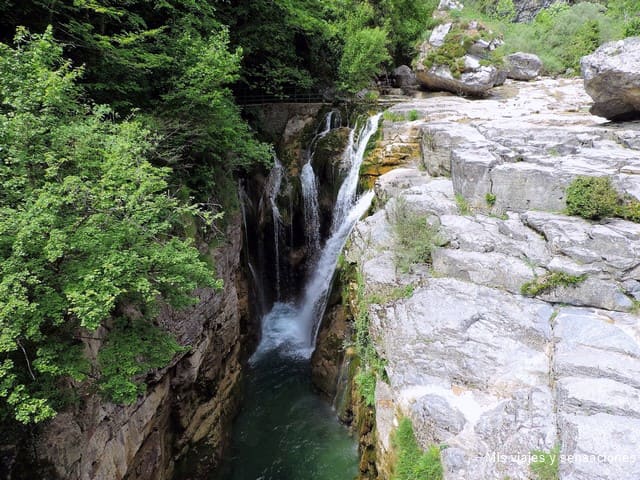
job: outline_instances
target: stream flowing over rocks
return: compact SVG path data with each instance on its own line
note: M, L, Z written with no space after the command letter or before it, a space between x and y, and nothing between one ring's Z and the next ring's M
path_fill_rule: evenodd
M591 102L579 80L545 79L527 83L508 82L485 100L471 100L446 95L410 100L390 109L403 115L416 110L419 121L383 121L381 141L370 163L392 164L402 151L402 166L379 177L375 183L377 211L357 224L345 253L346 261L356 265L364 279L366 293L381 296L395 287L413 285L411 297L369 305L370 329L378 355L386 360L387 383L379 379L376 390L377 466L381 478L388 478L392 453L391 435L400 416L410 417L421 446L440 444L446 480L530 479L529 453L560 448L559 471L561 480L637 480L640 476L640 318L636 312L640 293L640 224L612 218L597 222L564 215L566 186L577 176L608 176L619 192L640 199L640 122L611 124L588 113ZM395 268L392 211L400 201L426 217L428 223L438 229L443 245L433 251L432 266L416 265L406 274ZM522 285L552 271L587 277L576 286L559 286L531 298L519 294Z

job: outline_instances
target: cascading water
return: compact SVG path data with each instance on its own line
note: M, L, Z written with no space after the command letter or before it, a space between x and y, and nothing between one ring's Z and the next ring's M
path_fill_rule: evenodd
M358 469L357 445L349 436L347 430L335 420L335 412L313 392L309 359L314 349L319 322L326 306L326 299L339 255L349 233L357 220L369 207L374 193L368 192L357 199L357 179L365 148L378 123L378 115L369 120L358 136L352 136L344 159L348 170L334 209L334 220L330 236L319 254L318 260L309 277L300 304L276 302L269 313L262 318L262 340L251 359L245 382L246 399L242 411L235 424L232 457L222 478L226 480L349 480L356 476ZM280 173L272 171L274 192L279 190ZM269 196L276 220L276 211L274 207L276 193Z
M332 231L334 232L340 229L340 228L353 205L356 194L360 168L362 164L367 145L372 135L377 131L379 121L381 114L378 114L368 119L364 127L358 134L356 139L355 130L351 131L349 137L348 144L344 154L343 161L344 165L348 168L348 173L340 188L337 198L333 213L332 222Z
M303 166L300 177L303 199L303 204L305 223L305 235L307 251L311 257L320 250L320 218L318 198L318 187L316 175L313 169L312 161L315 153L315 149L317 142L328 134L335 123L334 117L339 119L339 112L331 111L326 115L322 130L316 133L305 152L305 163Z
M270 173L266 183L267 193L272 212L272 216L274 240L275 274L276 278L276 297L279 301L281 297L281 280L280 257L280 252L279 245L280 241L281 225L282 224L280 212L277 203L277 197L280 191L283 174L283 167L278 158L274 156L274 165Z

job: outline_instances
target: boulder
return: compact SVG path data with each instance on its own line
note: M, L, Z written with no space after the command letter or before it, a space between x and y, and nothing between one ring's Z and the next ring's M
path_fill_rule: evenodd
M513 0L516 14L515 19L516 22L531 22L541 10L550 6L557 1L555 0Z
M538 56L530 53L517 52L506 57L507 77L508 78L516 80L527 81L535 79L539 74L542 67L542 62Z
M586 91L593 98L594 103L590 110L592 114L604 117L613 120L622 120L634 118L640 118L640 37L633 37L622 40L607 43L598 48L594 53L581 59L581 68Z
M482 96L500 80L499 71L495 66L484 64L483 59L488 58L491 51L501 44L501 40L494 37L481 23L474 21L468 22L450 22L441 24L434 29L429 39L421 45L418 57L415 62L415 71L416 77L421 86L430 90L443 90L463 95Z
M394 69L393 73L395 81L395 86L399 88L408 88L416 86L417 84L416 76L415 75L411 68L406 65L402 65Z
M443 10L441 11L450 10L460 10L463 8L463 4L460 1L456 0L440 0L440 2L438 6L438 10Z

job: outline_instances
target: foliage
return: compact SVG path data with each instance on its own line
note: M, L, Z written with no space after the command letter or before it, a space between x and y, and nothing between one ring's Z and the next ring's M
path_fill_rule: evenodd
M407 418L401 419L392 439L393 444L397 457L394 467L394 471L392 476L392 480L412 480L416 479L425 480L442 480L444 475L439 447L435 445L431 446L426 452L421 449L415 437L411 421Z
M559 470L560 446L557 445L549 451L551 452L546 452L539 450L532 451L531 454L536 459L530 464L530 468L533 474L537 475L537 480L559 480Z
M381 65L391 59L387 48L388 42L388 32L382 27L367 27L373 16L373 8L367 3L361 3L355 9L352 15L348 16L345 24L344 47L338 70L341 86L344 90L354 93L369 85L370 81L381 71Z
M405 120L405 115L402 113L389 110L386 110L383 114L383 119L390 122L400 122Z
M432 250L443 242L436 229L428 224L426 217L415 212L410 208L404 198L398 197L393 207L390 211L390 220L395 235L396 245L395 256L396 266L402 271L407 273L413 264L430 262Z
M191 241L172 236L183 218L198 216L203 222L211 219L203 210L179 201L168 193L169 169L152 166L148 161L158 141L135 117L116 123L109 107L82 105L77 80L81 73L62 58L62 49L48 29L43 35L31 35L19 29L15 48L0 44L0 180L0 360L0 398L7 402L0 409L7 409L22 423L38 422L54 415L50 390L65 379L84 380L90 374L88 363L82 359L80 337L98 328L125 305L133 305L144 319L152 316L162 300L180 308L192 303L191 291L199 285L219 286ZM165 355L172 356L174 348L168 348Z
M632 35L634 31L634 14L640 13L640 5L626 0L612 0L600 2L555 2L551 6L540 11L534 20L528 23L511 23L511 13L501 16L498 11L510 12L509 0L474 0L465 4L464 18L481 18L494 30L503 35L505 43L504 50L507 54L519 51L523 51L536 54L542 59L544 72L548 74L578 74L580 58L590 53L603 43L607 41Z
M99 353L98 359L102 373L100 384L101 391L114 402L125 403L133 403L146 389L146 385L139 381L141 376L153 369L165 367L171 360L176 353L182 352L186 349L180 346L172 336L148 322L143 320L133 320L119 317L109 335L108 340Z
M633 222L640 223L640 202L634 198L629 197L622 199L622 204L618 206L616 213L616 217L617 216L622 218Z
M497 198L495 194L488 192L485 196L485 200L487 204L487 205L491 207L495 205Z
M534 280L527 282L521 286L521 294L528 296L535 296L549 291L559 286L574 286L580 284L587 278L586 274L575 276L563 272L553 271L541 277L536 277Z
M436 22L432 17L434 10L438 7L439 0L377 0L372 2L377 13L376 17L384 20L383 26L389 33L390 53L396 64L409 64L416 52L415 45L420 38L423 30L434 27Z
M420 117L420 116L417 110L410 110L407 115L407 119L410 121L415 121L419 119Z
M609 177L578 177L566 188L566 193L567 213L589 219L600 219L612 215L616 212L618 204L618 194L612 185Z
M459 211L461 215L470 215L471 213L471 208L468 201L466 200L462 194L456 192L455 197L455 201Z

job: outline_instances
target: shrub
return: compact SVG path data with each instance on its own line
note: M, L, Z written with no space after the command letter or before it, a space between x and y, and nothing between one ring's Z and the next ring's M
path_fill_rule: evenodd
M397 459L394 467L393 480L442 480L443 476L443 470L440 453L440 448L435 445L431 446L426 452L421 449L415 437L411 421L404 417L400 422L392 440L397 455Z
M408 112L408 116L407 117L409 121L413 121L418 120L419 116L419 114L416 110L412 110Z
M485 200L487 204L491 207L494 206L497 199L496 195L492 193L487 193L485 196Z
M566 194L567 212L571 215L576 215L588 219L600 219L615 214L618 209L618 194L611 184L609 177L577 177L569 186L566 190Z
M391 221L396 239L396 266L403 272L407 272L413 264L430 262L433 249L437 246L442 244L442 240L435 228L427 224L427 220L425 216L412 211L407 204L405 198L399 197L396 202L394 208L390 210Z
M628 21L625 25L624 33L624 37L640 36L640 17L638 18L634 18Z

